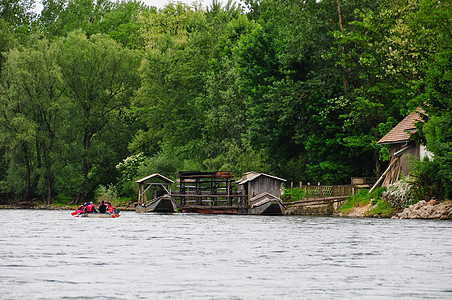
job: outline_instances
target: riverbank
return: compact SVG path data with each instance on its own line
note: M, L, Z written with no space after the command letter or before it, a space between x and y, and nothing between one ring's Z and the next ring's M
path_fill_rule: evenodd
M395 219L429 219L448 220L452 220L452 200L447 200L440 202L431 199L429 202L423 200L415 204L412 205L402 210L395 211L391 214L384 217ZM369 217L374 218L382 217L381 214L376 214L374 213L377 208L377 204L372 205L372 201L363 205L358 205L345 212L338 212L336 216L363 218Z

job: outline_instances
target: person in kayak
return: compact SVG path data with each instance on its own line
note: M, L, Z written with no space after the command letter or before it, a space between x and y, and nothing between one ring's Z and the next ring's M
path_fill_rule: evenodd
M99 213L106 213L107 210L107 206L105 205L105 201L102 201L102 202L98 209Z

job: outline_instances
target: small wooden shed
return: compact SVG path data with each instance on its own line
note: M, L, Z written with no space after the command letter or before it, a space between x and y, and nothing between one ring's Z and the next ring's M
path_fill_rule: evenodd
M390 159L389 166L374 185L371 192L377 185L388 186L409 174L411 164L410 155L415 157L422 158L426 156L432 157L432 155L424 146L415 142L411 137L411 135L417 132L416 122L421 121L422 123L422 115L426 114L420 107L406 117L381 139L376 143L379 145L389 145Z
M170 179L158 173L153 174L148 176L144 178L134 181L139 184L138 204L144 203L148 201L146 194L148 190L152 188L151 200L157 198L166 194L171 194L171 185L175 182Z
M281 185L287 180L273 176L263 173L252 172L248 172L243 174L242 178L236 182L242 195L247 195L247 199L248 205L252 198L263 193L267 193L274 196L280 198L281 192Z

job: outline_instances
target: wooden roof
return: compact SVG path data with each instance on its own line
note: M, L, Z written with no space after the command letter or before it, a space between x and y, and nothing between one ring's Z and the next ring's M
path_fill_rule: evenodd
M284 179L269 175L264 173L248 172L249 173L245 173L241 179L235 182L238 184L244 184L247 182L252 181L256 179L261 176L269 177L278 181L286 182L286 180Z
M262 194L257 195L250 199L251 202L255 202L257 203L261 201L276 200L281 201L281 199L276 196L273 195L267 192L260 193Z
M418 121L422 121L420 114L424 114L424 111L419 108L417 110L412 112L406 117L397 125L389 132L376 143L380 145L387 144L393 144L402 143L410 141L410 134L415 133L417 130L415 124Z
M165 182L166 183L174 183L174 181L160 174L156 173L153 174L148 176L144 178L140 179L134 182L138 183L142 183L148 180L155 178L159 179Z

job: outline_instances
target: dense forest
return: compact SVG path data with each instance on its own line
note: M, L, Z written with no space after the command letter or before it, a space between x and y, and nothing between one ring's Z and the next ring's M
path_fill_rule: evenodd
M330 184L349 183L352 176L378 176L388 164L388 149L375 143L415 108L421 107L428 113L417 135L435 155L433 161L418 162L415 179L427 190L434 187L447 197L452 191L452 4L450 0L248 0L237 3L230 0L225 6L215 0L206 8L198 4L188 5L174 1L160 10L137 1L89 0L42 0L44 8L39 15L33 14L34 0L1 0L0 12L0 199L7 200L81 203L100 190L117 193L121 197L136 197L134 180L156 172L174 178L180 170L228 170L238 177L251 170L272 174L289 180Z

